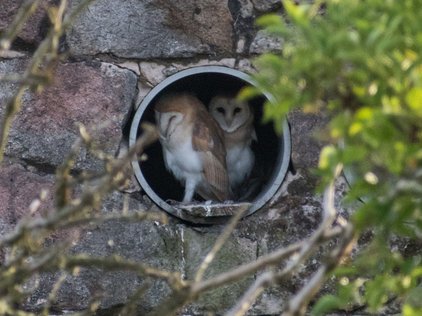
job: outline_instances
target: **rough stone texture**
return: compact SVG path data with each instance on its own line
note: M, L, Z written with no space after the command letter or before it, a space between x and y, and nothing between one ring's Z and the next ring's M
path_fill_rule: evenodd
M247 238L258 243L257 256L260 257L304 239L311 235L318 226L322 218L322 197L315 193L315 183L309 179L307 169L302 169L294 173L289 172L282 186L274 199L270 202L268 206L243 220L235 231L235 235L240 238ZM281 314L286 303L307 281L314 271L319 267L321 259L321 252L318 252L299 268L298 275L292 278L288 278L279 284L269 288L259 297L248 313L250 315L277 315ZM347 213L341 204L341 200L346 188L340 180L336 193L336 204L340 213ZM323 290L327 292L334 290L332 284L327 284ZM286 261L279 263L282 268Z
M187 57L198 54L230 51L233 45L232 32L232 18L224 0L216 1L212 0L190 1L149 0L137 1L133 0L125 1L101 0L94 3L82 14L73 27L67 34L67 38L71 53L75 55L91 55L103 53L110 53L120 57L147 58ZM81 0L72 0L73 6Z
M322 135L317 135L329 120L322 114L308 114L298 110L294 110L288 115L288 119L291 129L292 152L291 159L295 168L303 168L308 169L316 167L318 166L319 153L323 145L322 141L317 138Z
M0 166L0 238L11 232L19 221L23 219L30 220L46 214L51 211L53 206L52 191L54 184L54 177L47 175L43 176L27 170L22 166L16 163L3 162ZM8 260L9 254L9 250L4 248L0 248L0 265L4 262ZM34 207L40 202L41 191L49 192L38 208ZM65 231L60 237L65 237Z
M251 0L232 0L228 1L228 5L232 14L234 21L234 30L237 41L236 45L235 50L237 54L248 54L248 48L256 32L255 27L255 14L253 6Z
M256 72L256 70L253 65L249 59L240 59L237 64L237 68L242 71L248 73L252 74Z
M275 7L280 5L282 3L278 0L250 0L252 1L255 8L259 11L265 12L275 8Z
M183 69L203 65L222 65L253 73L250 55L282 48L282 42L275 41L254 28L255 16L281 6L278 0L196 0L129 0L125 1L97 0L78 20L73 28L68 31L66 39L72 59L58 65L55 82L40 95L24 94L22 112L18 115L12 127L7 150L8 157L15 162L0 167L0 235L8 230L27 210L42 188L53 189L55 168L62 162L77 135L76 123L81 122L89 128L97 128L101 131L96 138L109 154L115 154L122 142L122 130L134 104L138 104L148 92L165 78ZM319 128L324 126L327 120L323 115L307 114L296 111L289 115L292 140L292 168L280 189L266 207L242 220L207 272L208 277L252 260L310 235L321 219L321 197L315 194L316 181L309 170L316 166L322 142L315 137ZM171 218L170 224L165 226L151 222L127 223L121 220L88 226L78 234L73 235L73 252L102 256L115 254L171 271L178 271L187 279L192 278L201 261L221 231L221 226L192 226L176 218ZM140 316L158 305L169 295L169 288L162 282L156 282L134 273L118 271L106 272L98 268L84 269L66 276L55 305L58 314L66 310L79 310L86 307L94 296L102 295L100 307L105 315L116 315L115 311L141 286L149 286L138 307ZM302 268L298 277L265 291L250 311L248 315L279 315L287 299L291 297L317 267L320 259L318 253ZM240 282L206 293L196 302L186 307L182 315L202 315L208 312L220 314L233 304L257 276L253 275ZM131 195L116 192L107 197L101 209L103 213L120 212L126 198L132 211L148 208L153 203L134 186L123 189ZM32 309L42 306L59 274L51 273L29 281L25 289L35 291L28 302L28 307ZM19 35L24 44L19 51L28 55L42 32L45 20L37 13L37 19ZM11 21L11 16L22 1L3 0L0 4L0 29ZM27 59L0 59L0 74L22 72ZM6 103L16 89L16 85L0 83L0 116ZM98 169L102 165L84 152L79 158L77 169ZM340 198L348 186L342 179L338 184L336 204L344 217L349 213L341 207ZM44 212L53 206L51 195L40 212ZM72 0L72 8L82 0ZM110 63L100 62L106 58Z
M256 259L257 243L247 238L233 236L229 239L221 250L217 254L204 276L205 279L233 268L242 264L250 262ZM243 280L205 293L201 298L186 309L189 313L195 312L201 314L212 313L221 314L226 310L231 307L236 300L245 292L254 279L253 274ZM198 268L206 255L211 249L220 232L204 229L201 231L196 231L188 228L183 230L183 235L185 262L187 262L186 271L186 278L193 279Z
M8 231L21 219L25 216L33 217L45 213L53 208L52 190L54 186L54 177L48 175L42 176L25 169L22 165L14 163L6 163L0 166L0 224L0 236ZM39 199L42 190L51 191L46 201L41 204L41 208L35 213L31 214L29 210L31 204L34 200Z
M0 75L3 76L16 73L21 73L24 71L27 60L23 59L15 58L16 59L0 60ZM9 100L13 97L17 90L17 84L9 82L0 81L0 114L3 115L4 108Z
M175 62L167 64L161 64L153 62L139 62L140 78L138 84L138 95L136 103L137 108L143 99L151 90L154 87L162 81L169 76L174 74L178 72L189 68L208 65L213 65L224 66L232 68L235 68L236 60L233 58L222 58L224 59L216 60L202 59L198 61L186 64L187 63L179 63Z
M129 223L118 221L111 221L89 230L83 235L77 245L73 250L78 253L88 253L94 256L105 257L116 254L131 260L145 263L157 268L162 268L169 271L181 272L182 254L181 240L176 228L168 226L164 227L150 222ZM99 269L83 269L80 275L68 278L68 282L62 287L59 300L60 308L65 309L79 309L86 308L91 298L97 295L101 296L101 309L108 308L124 303L138 287L148 285L148 290L139 305L142 310L149 310L157 305L170 291L163 282L150 280L133 272L105 272Z
M30 17L24 25L22 30L19 33L17 37L27 44L33 45L38 43L44 38L49 23L47 15L45 8L50 5L55 1L52 0L42 0L34 13ZM6 29L11 23L18 12L20 7L26 1L22 0L1 0L0 5L0 33Z
M160 64L153 62L143 62L139 63L141 75L141 80L145 82L145 84L151 87L155 86L166 78L180 71L194 67L214 65L223 66L234 68L236 60L233 58L226 58L219 60L214 60L202 59L198 61L191 63L179 63L175 62L167 65Z
M239 7L237 11L235 12L243 18L247 18L255 16L254 15L253 8L254 10L253 3L250 1L252 0L237 0Z
M65 63L58 66L53 85L47 88L40 95L28 94L24 99L22 110L16 117L11 129L6 154L12 157L18 157L40 165L48 165L57 166L63 162L78 134L77 123L82 123L90 130L98 131L93 133L94 137L107 153L114 155L118 148L122 135L122 129L127 120L136 90L136 76L130 71L121 69L111 64L94 62L86 63ZM79 168L98 169L102 167L100 163L82 152L78 165ZM18 72L22 66L14 61L7 68L15 68ZM3 115L5 102L1 102L0 114ZM10 96L10 90L6 88L6 97ZM0 101L6 98L0 96ZM3 63L9 64L9 60Z
M261 30L259 31L258 31L250 46L250 50L249 50L251 54L261 54L267 52L273 52L280 51L282 48L283 43L281 39L280 38L276 38L272 36L267 34L265 31Z
M161 225L150 222L129 223L118 221L112 221L88 227L74 241L73 252L105 257L116 254L135 261L141 262L170 271L178 271L188 279L192 279L201 261L212 246L221 231L222 227L218 226L192 228L172 220L169 225ZM273 204L271 208L262 210L243 220L210 266L205 276L207 278L253 260L278 248L302 239L311 233L319 223L321 208L320 199L313 194L313 186L304 191L303 185L306 180L303 175L298 173L288 178L287 184L281 189L283 194ZM161 300L169 295L169 289L163 282L149 281L143 277L129 272L105 272L98 268L87 269L83 268L77 274L68 276L61 287L57 301L54 306L58 310L79 310L87 307L91 299L99 295L101 299L100 309L111 310L123 303L141 286L148 285L149 287L138 307L141 313L148 311L160 304ZM0 175L0 196L2 201L9 199L7 204L9 212L15 210L17 203L26 203L19 200L22 192L35 192L31 194L36 198L39 188L52 186L53 180L51 176L36 176L16 163L2 168ZM207 312L221 313L232 305L235 300L247 289L254 279L252 275L243 281L208 292L184 310L185 315L203 314ZM280 313L284 303L303 283L305 279L316 267L316 261L312 261L309 265L303 267L302 278L296 278L277 287L267 290L254 305L249 315L267 315ZM39 279L28 283L27 290L32 288L35 292L26 303L32 308L41 307L59 274L43 274ZM124 194L114 192L104 202L101 211L105 213L118 212L123 208ZM138 200L129 198L129 209L135 211L142 207ZM31 202L31 198L29 193L26 204ZM5 211L2 209L1 218L4 218ZM11 196L14 191L17 195Z
M128 223L127 221L112 220L102 223L80 227L78 236L74 238L71 253L78 254L88 254L94 257L109 257L113 255L118 255L132 261L141 262L156 268L182 273L182 263L183 247L179 228L175 225L168 225L164 226L150 221L144 221ZM81 310L87 308L94 298L100 298L100 309L111 309L119 306L128 300L135 291L141 287L147 287L146 291L139 302L139 310L141 314L157 306L161 300L169 294L169 288L164 282L151 279L134 272L122 271L106 271L99 268L82 268L68 275L60 288L56 301L53 306L55 310ZM33 311L42 307L55 283L60 275L59 271L58 272L44 273L27 283L26 290L32 290L33 294L27 299L26 306ZM104 213L115 212L120 213L127 195L116 192L107 196L100 211ZM129 212L137 212L140 207L139 201L128 197Z

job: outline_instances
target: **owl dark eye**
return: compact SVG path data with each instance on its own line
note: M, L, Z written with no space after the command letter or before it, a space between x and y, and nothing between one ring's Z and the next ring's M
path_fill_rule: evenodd
M224 115L225 113L225 109L222 107L217 107L217 111L222 114Z
M240 107L236 107L234 110L234 114L237 114L241 112L241 108Z

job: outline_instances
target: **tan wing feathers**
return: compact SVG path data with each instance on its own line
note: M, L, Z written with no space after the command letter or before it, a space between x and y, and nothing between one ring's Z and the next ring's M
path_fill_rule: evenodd
M194 150L202 152L204 171L204 175L208 182L211 190L215 197L213 198L221 201L229 199L230 195L229 182L226 167L226 153L223 141L223 133L219 126L209 114L203 106L198 113L198 119L193 128L192 143Z
M211 152L203 152L204 170L204 174L209 184L211 190L215 197L214 199L221 201L227 200L231 198L228 176L226 170L225 164L223 165L213 156Z
M173 112L178 112L183 114L183 128L176 131L171 140L174 144L181 143L188 137L191 138L192 148L201 158L203 181L198 182L194 190L206 199L217 200L221 201L229 199L231 196L228 176L226 166L226 152L224 142L224 136L223 132L218 124L208 112L205 106L199 99L192 95L183 93L164 96L159 99L155 106L155 111L160 113ZM179 178L179 180L186 181L184 173ZM179 151L179 157L184 156ZM183 161L177 162L183 165Z

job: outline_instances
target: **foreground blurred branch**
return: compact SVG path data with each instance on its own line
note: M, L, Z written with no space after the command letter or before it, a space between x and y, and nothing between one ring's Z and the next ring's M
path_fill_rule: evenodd
M57 6L51 6L48 10L51 26L49 31L46 37L37 48L33 55L22 76L14 79L19 85L16 92L12 98L7 102L5 110L0 122L0 163L3 161L4 153L11 124L15 115L20 111L24 93L29 89L32 91L41 91L45 86L51 82L55 67L61 57L59 51L59 43L61 37L74 19L92 0L86 0L79 4L66 18L64 15L68 4L68 0L61 0ZM0 39L0 57L9 50L13 42L18 35L23 26L28 20L32 13L34 13L38 6L40 1L26 1L20 9L14 20L4 33ZM9 81L7 74L6 76L0 77L0 81Z
M340 242L332 251L326 263L321 266L305 287L300 290L292 300L285 315L303 315L306 307L310 300L319 289L327 274L341 262L341 258L346 254L353 236L353 231L350 225L342 227L333 227L337 214L334 205L334 179L327 187L324 194L323 209L323 219L317 230L308 238L286 247L281 248L252 262L240 266L212 277L206 280L202 280L205 271L223 242L232 231L240 216L234 217L217 240L212 250L204 259L197 272L195 279L187 282L181 290L174 292L172 296L162 304L158 311L153 312L153 315L171 315L175 313L188 303L195 300L204 293L215 288L238 281L249 275L262 271L268 270L260 275L245 294L226 315L244 315L262 292L267 288L280 282L295 273L302 263L312 255L322 244L339 238ZM286 267L280 270L275 269L288 259ZM341 170L341 165L335 168L335 180Z
M0 239L0 250L7 250L8 254L0 267L0 293L6 303L0 302L0 308L12 315L26 314L21 307L28 294L18 292L16 288L22 287L35 273L60 271L64 275L77 268L99 268L106 271L131 271L141 276L165 281L173 292L151 314L160 316L174 315L184 307L209 291L241 280L257 273L256 280L226 315L244 315L265 289L280 283L295 274L299 269L321 246L330 241L338 242L327 258L303 288L299 290L285 307L285 315L303 315L309 302L320 288L328 274L340 263L353 242L354 232L353 227L347 224L342 227L333 227L336 216L334 204L334 179L326 188L322 207L323 218L318 228L308 238L260 257L255 260L206 279L206 272L234 230L244 212L239 212L231 219L199 266L192 280L185 280L179 271L169 271L126 259L119 256L101 257L67 254L71 246L67 241L45 248L45 242L54 232L71 228L82 229L92 224L113 220L126 221L152 220L167 224L167 216L143 210L132 214L98 214L102 199L122 185L128 176L128 165L150 144L156 141L157 133L154 126L146 124L136 144L121 159L114 159L95 146L94 138L84 127L80 125L80 138L74 145L66 160L57 170L57 184L55 194L55 207L43 217L25 219L18 223L13 231ZM65 17L66 0L61 0L58 6L49 10L52 27L46 38L38 48L22 76L10 76L2 78L19 84L16 94L7 104L0 131L0 162L2 161L10 126L14 116L20 110L22 96L28 88L34 91L40 90L51 81L55 66L60 58L58 41L77 13L92 1L84 1L70 14ZM80 151L83 146L96 157L105 161L105 169L101 174L76 176L73 171ZM13 31L5 32L0 42L0 57L3 50L8 50L22 26L40 2L27 1L13 23ZM147 287L139 287L122 309L122 313L136 313L135 306ZM56 283L44 308L46 315L66 276L61 276ZM94 313L98 305L96 296L86 314ZM333 177L335 179L342 168L338 166ZM74 193L83 186L82 193ZM34 203L34 211L39 206Z
M290 300L287 311L283 315L305 315L307 306L313 297L314 297L321 288L328 274L334 270L341 262L342 258L348 255L354 242L353 238L354 234L353 228L351 224L349 224L343 228L340 241L336 248L332 250L332 251L326 260L304 287Z
M5 51L9 50L13 41L18 35L24 26L27 21L37 8L41 0L26 0L21 6L13 21L9 26L3 33L0 39L0 52L2 53ZM0 54L0 57L2 57L2 54Z
M64 270L71 272L75 267L95 267L107 270L120 270L133 271L140 275L166 280L170 286L176 288L180 287L181 277L176 273L167 272L141 263L133 262L117 256L104 258L98 258L80 255L70 255L65 253L71 244L65 241L44 248L44 241L52 234L64 229L75 228L80 229L90 225L116 219L126 221L152 220L165 224L168 218L162 213L158 214L154 212L143 211L130 214L112 214L98 215L94 210L99 208L102 199L120 186L127 175L127 166L132 161L150 144L156 141L157 135L154 125L143 125L143 131L136 143L122 158L108 162L107 171L90 184L85 183L85 187L80 197L64 199L62 206L47 213L46 217L30 218L25 218L18 223L12 232L0 238L0 250L11 250L0 267L0 293L8 292L11 287L23 284L36 273ZM80 185L79 181L69 181L58 187L62 189L65 185L67 190L75 190L75 186ZM18 314L18 310L14 310L12 306L14 301L19 302L19 296L10 298L10 304L8 308L11 314ZM64 163L70 169L75 159L75 152L72 152ZM79 147L80 140L78 140L73 148L76 152ZM33 246L26 246L30 240Z
M337 166L332 182L328 185L324 193L323 210L323 218L321 223L317 230L307 239L299 243L297 247L297 252L290 260L285 268L279 271L275 270L267 271L260 275L254 283L234 307L234 308L226 314L232 316L244 315L262 292L268 287L278 283L290 276L299 268L301 264L313 254L317 250L319 245L325 241L327 235L332 235L330 232L336 216L336 210L334 206L334 182L341 170L341 166ZM298 302L284 315L300 315L304 313L302 307L307 305L307 299L312 295L299 295L295 297ZM316 282L305 291L314 294L317 289L318 285ZM327 271L323 269L324 275Z
M148 125L144 125L144 132L134 145L125 156L115 161L107 172L101 178L96 181L96 185L85 189L80 197L72 202L68 201L63 208L50 212L46 218L30 219L26 221L21 221L16 227L13 232L0 240L0 248L15 243L16 241L32 231L42 229L49 230L73 225L77 225L84 221L88 222L91 221L91 217L76 220L71 218L76 214L83 214L86 209L92 209L99 206L98 204L105 195L118 188L121 183L121 179L124 179L124 172L128 164L148 145L156 141L157 134L154 126ZM148 214L137 214L136 217L141 218L147 218L151 216L154 220L160 220L165 222L165 218ZM115 216L110 215L100 218L103 220L113 219ZM72 160L75 155L71 154L68 160ZM101 220L97 216L92 220ZM66 161L64 165L70 165Z

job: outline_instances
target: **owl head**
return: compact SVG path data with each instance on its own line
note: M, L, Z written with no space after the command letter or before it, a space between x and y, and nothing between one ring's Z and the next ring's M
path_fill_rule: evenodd
M231 133L235 131L244 125L251 122L251 118L254 117L250 107L247 102L239 101L233 97L223 96L217 95L211 99L209 106L209 111L214 118L219 124L222 129L226 132Z

